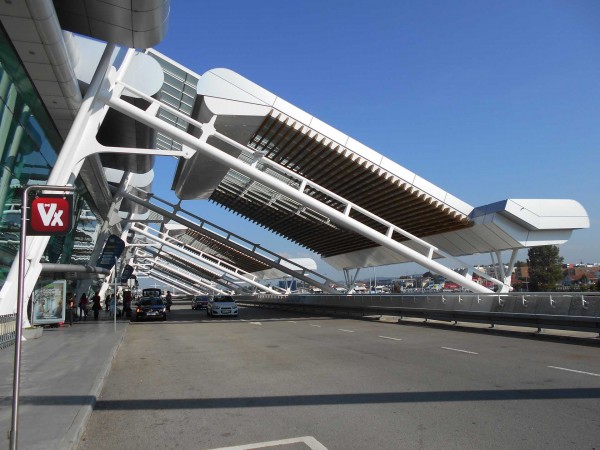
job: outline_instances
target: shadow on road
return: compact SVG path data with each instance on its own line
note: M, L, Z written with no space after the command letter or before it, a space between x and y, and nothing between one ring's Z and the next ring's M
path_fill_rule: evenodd
M160 399L95 400L95 410L129 410L206 409L251 408L302 406L342 405L410 403L447 402L538 400L579 399L600 399L600 388L570 388L568 389L532 389L467 391L395 392L340 394L275 396L232 398L182 399L178 398ZM94 396L64 396L21 396L21 404L42 405L66 405L94 403Z

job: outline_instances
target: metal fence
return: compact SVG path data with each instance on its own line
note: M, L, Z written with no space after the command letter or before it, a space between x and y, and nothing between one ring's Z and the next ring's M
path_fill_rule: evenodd
M7 315L0 315L0 349L3 349L12 345L14 345L16 336L16 314L11 314Z
M413 317L438 320L528 326L543 328L568 329L574 330L600 332L600 295L596 293L564 293L522 293L500 294L444 293L396 295L300 295L278 296L261 295L244 297L239 297L241 303L257 306L267 306L287 308L297 308L324 313L350 313L362 315L388 315L401 317Z

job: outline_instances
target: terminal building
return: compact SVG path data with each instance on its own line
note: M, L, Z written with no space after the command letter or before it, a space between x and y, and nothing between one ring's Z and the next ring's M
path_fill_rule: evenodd
M153 192L154 166L163 157L179 158L172 189L180 201L213 202L317 254L328 264L345 273L347 287L352 286L361 268L415 262L470 292L510 291L510 278L518 249L566 242L574 230L590 227L586 211L577 201L565 199L504 199L488 205L473 206L356 140L233 71L215 68L201 75L151 48L168 37L169 0L119 1L25 0L0 3L0 207L0 314L12 314L16 308L23 189L31 185L75 186L75 225L67 236L28 236L24 285L26 299L44 282L65 280L69 291L106 290L112 273L127 266L139 277L147 276L191 294L202 292L226 293L244 288L274 294L281 293L263 280L289 277L334 294L333 282L320 274L313 260L288 260L267 247L231 233L224 224L217 224L160 197L160 192ZM462 256L487 253L500 270L494 277L463 263ZM98 265L107 241L114 235L126 244L115 265ZM475 274L491 286L472 281ZM465 267L460 274L447 267Z

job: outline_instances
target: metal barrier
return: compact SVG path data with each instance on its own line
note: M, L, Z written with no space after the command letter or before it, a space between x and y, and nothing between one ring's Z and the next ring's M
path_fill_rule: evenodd
M7 315L0 315L0 349L3 349L12 345L14 345L16 336L16 314L11 314Z
M406 294L402 295L298 295L281 296L261 295L235 297L240 303L256 306L266 306L286 308L297 308L324 313L350 313L364 315L386 315L402 317L413 317L436 320L487 323L493 325L497 324L584 331L600 332L600 293L562 293L520 293L498 294L448 293Z

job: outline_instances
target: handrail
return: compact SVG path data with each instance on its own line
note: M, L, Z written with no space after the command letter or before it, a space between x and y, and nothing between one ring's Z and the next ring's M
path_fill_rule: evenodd
M261 295L235 297L240 303L255 306L264 306L312 310L319 309L320 313L352 312L361 315L386 315L402 317L411 317L447 321L499 324L554 329L565 329L600 333L600 293L580 293L576 292L562 293L544 293L477 294L473 293L436 293L393 295L293 295L283 296Z

